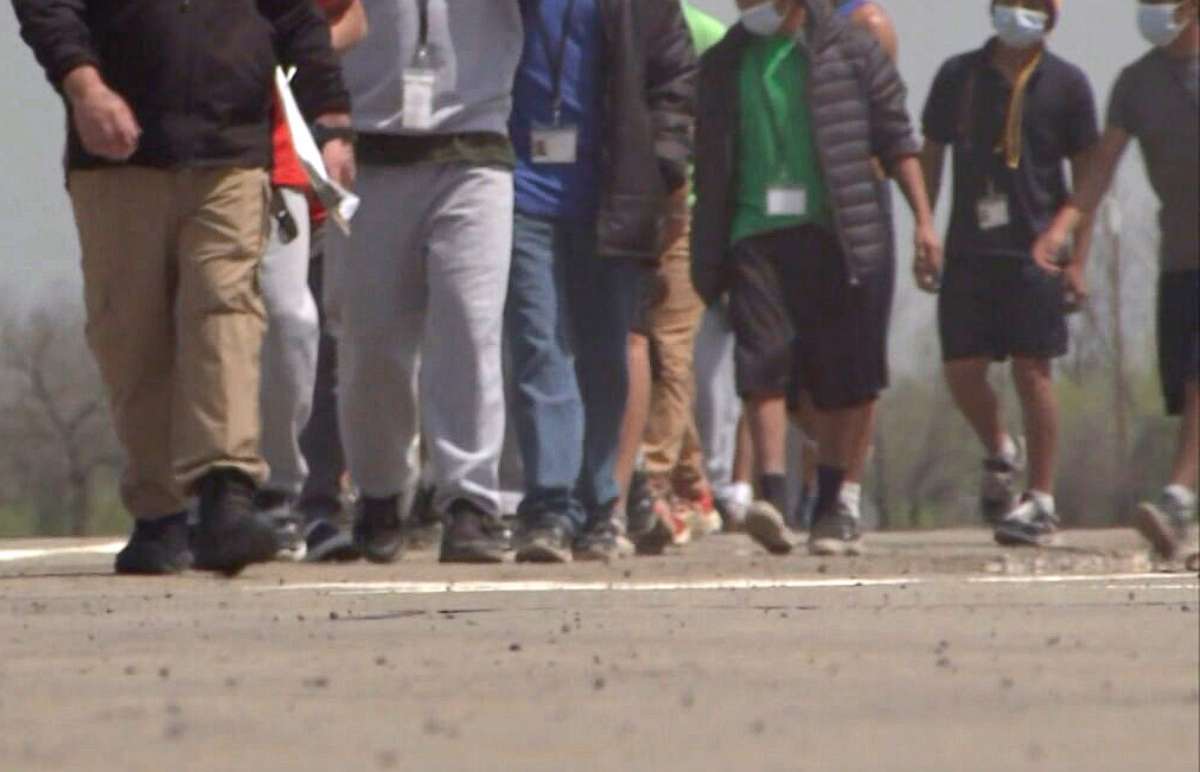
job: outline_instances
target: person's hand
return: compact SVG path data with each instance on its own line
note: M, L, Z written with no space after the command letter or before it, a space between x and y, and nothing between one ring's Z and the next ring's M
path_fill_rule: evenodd
M915 229L914 240L914 261L913 270L917 286L925 292L935 293L939 290L943 265L943 249L941 241L932 223L919 223Z
M326 142L322 149L322 158L330 178L347 190L352 189L356 178L356 164L353 144L345 140L335 138Z
M1057 226L1051 226L1036 240L1032 249L1032 256L1035 263L1038 267L1049 274L1056 275L1063 272L1061 257L1067 245L1068 237L1067 233Z
M63 88L68 97L73 124L87 153L113 161L126 161L136 152L142 130L125 99L105 85L95 67L85 66L72 71L63 81Z
M1071 313L1078 311L1086 304L1090 293L1084 267L1078 263L1071 263L1062 269L1064 285L1064 306Z

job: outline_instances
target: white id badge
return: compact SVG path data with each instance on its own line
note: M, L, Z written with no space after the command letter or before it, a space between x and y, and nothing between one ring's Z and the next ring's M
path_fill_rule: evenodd
M980 229L985 231L1007 226L1011 223L1008 198L1004 194L993 193L981 198L977 205L977 213Z
M571 126L539 127L534 126L531 132L531 161L536 164L573 164L577 161L578 133L577 127Z
M410 68L403 72L403 91L402 120L404 128L422 131L433 128L433 111L436 77L435 70Z
M805 187L797 185L778 184L769 187L766 194L766 213L770 216L803 216L807 215L808 202L807 191Z

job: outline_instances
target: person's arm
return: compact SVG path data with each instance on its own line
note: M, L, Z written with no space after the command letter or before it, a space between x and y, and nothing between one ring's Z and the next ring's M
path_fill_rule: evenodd
M655 150L667 189L673 193L686 184L693 145L693 131L698 64L694 45L679 2L675 0L638 0L650 18L645 39L647 43L646 62L646 97L655 135Z
M309 121L333 127L350 127L350 98L343 82L340 65L333 50L327 21L318 11L312 0L258 0L259 9L275 30L276 48L279 61L297 66L292 87L302 112ZM352 186L355 176L353 144L343 139L332 139L322 147L323 160L331 177L346 187Z
M875 3L869 3L861 7L852 14L851 18L852 22L875 37L884 51L893 62L898 62L898 36L891 18L884 9Z
M368 23L366 14L361 0L353 0L335 16L331 14L329 18L332 45L336 53L343 54L365 39L368 33Z
M1088 162L1076 168L1075 191L1071 199L1058 213L1048 228L1036 241L1033 248L1033 258L1040 264L1048 264L1056 262L1073 232L1078 233L1085 223L1088 231L1087 239L1090 247L1091 222L1100 203L1110 187L1114 173L1130 142L1130 135L1122 129L1110 125L1089 157Z
M926 137L921 153L920 158L927 193L931 210L935 212L940 196L940 191L943 175L945 156L945 145L930 139Z
M913 213L915 223L914 232L914 276L919 287L927 291L935 291L940 281L943 261L943 249L940 237L937 233L925 185L924 173L920 162L915 154L899 159L894 166L894 175L904 194Z

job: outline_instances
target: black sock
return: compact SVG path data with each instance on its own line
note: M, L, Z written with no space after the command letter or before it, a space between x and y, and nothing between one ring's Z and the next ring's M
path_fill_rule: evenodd
M760 497L771 504L782 514L786 512L786 501L787 495L785 475L777 473L769 473L759 476Z
M835 511L846 474L844 469L822 465L817 468L817 501L813 516L814 520Z

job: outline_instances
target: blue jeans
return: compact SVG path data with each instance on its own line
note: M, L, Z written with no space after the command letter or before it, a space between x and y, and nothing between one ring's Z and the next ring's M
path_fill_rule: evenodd
M557 221L520 214L515 215L513 255L505 323L511 350L515 400L509 409L516 428L524 464L525 496L518 513L525 523L547 516L564 517L577 532L591 520L608 517L620 494L613 475L628 388L627 337L638 302L643 268L634 260L597 256L594 223Z

